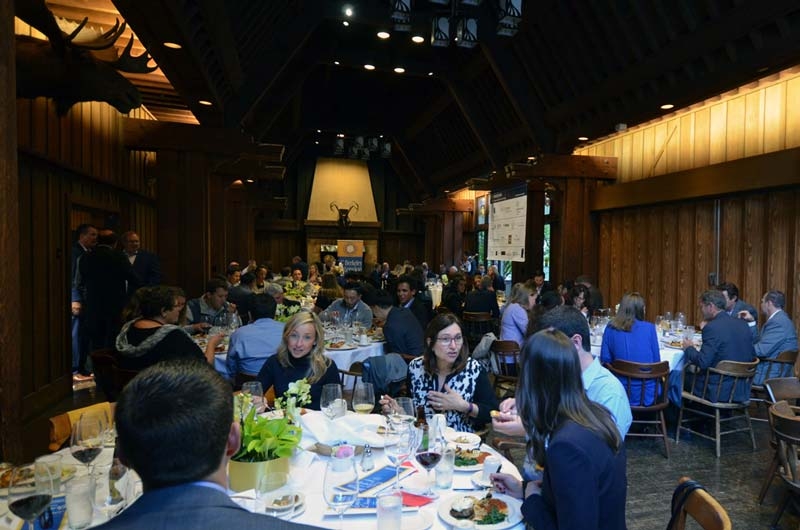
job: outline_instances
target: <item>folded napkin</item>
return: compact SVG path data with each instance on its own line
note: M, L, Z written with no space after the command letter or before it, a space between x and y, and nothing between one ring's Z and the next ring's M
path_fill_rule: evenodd
M410 493L403 491L402 494L403 502L403 506L414 507L420 507L428 504L434 501L433 499L420 495Z
M303 449L310 449L318 443L329 445L337 445L345 442L351 445L363 445L368 444L373 447L383 447L384 443L383 435L377 433L378 427L385 424L384 416L376 415L349 414L332 420L328 419L321 411L311 411L300 418L304 434L302 445Z

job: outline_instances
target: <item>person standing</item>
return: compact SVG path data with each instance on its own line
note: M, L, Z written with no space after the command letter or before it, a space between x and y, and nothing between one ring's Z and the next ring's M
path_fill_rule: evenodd
M133 231L129 231L122 234L120 238L124 253L137 276L139 286L155 286L162 284L162 277L159 258L153 253L140 249L140 239L138 234ZM129 286L128 291L130 296L136 291Z
M86 320L82 314L84 299L84 290L78 286L79 277L78 270L79 260L94 249L97 243L98 231L96 227L90 224L80 224L77 229L78 238L72 246L71 257L71 325L72 347L72 363L73 377L76 382L82 382L91 379L91 375L85 365L89 347L89 338Z

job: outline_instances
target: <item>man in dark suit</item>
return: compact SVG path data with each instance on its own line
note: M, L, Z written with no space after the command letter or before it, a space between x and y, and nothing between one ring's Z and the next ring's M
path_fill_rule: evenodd
M104 229L99 232L97 245L93 251L83 256L78 262L79 288L83 288L85 305L83 313L87 325L91 350L113 347L117 335L121 326L122 311L128 299L126 288L138 289L138 278L128 260L116 249L117 237L113 231Z
M133 231L127 231L121 237L121 241L124 253L134 270L138 279L138 287L147 286L155 286L162 284L162 277L160 269L160 262L156 254L140 249L140 239L137 233ZM130 284L128 290L129 295L132 295L135 289L132 290Z
M754 321L757 321L758 315L757 311L753 306L739 298L739 291L736 285L730 282L724 282L717 286L717 290L721 291L725 299L726 305L725 310L729 316L737 318L741 311L747 311L752 317Z
M385 353L397 353L415 355L422 355L424 348L424 332L413 314L406 308L393 306L392 296L387 291L367 288L364 294L363 301L372 311L375 318L383 322L383 332L386 340Z
M492 278L488 275L482 278L479 286L474 290L467 293L463 310L466 312L489 312L493 318L499 318L499 308L496 296L496 292L489 290L492 284Z
M535 301L536 304L541 304L542 300L541 295L548 291L552 291L553 288L549 281L545 281L545 276L543 271L538 270L534 272L532 279L534 289Z
M743 310L737 315L742 319L748 322L752 335L756 355L761 359L775 359L781 352L798 349L797 333L794 324L791 319L783 309L785 304L785 295L781 291L771 290L764 294L761 301L761 312L766 316L766 320L759 333L756 322L747 310ZM761 362L757 367L753 383L761 385L765 379L785 376L781 371L781 367L777 364L771 367L770 373L766 373L768 363Z
M230 457L239 450L241 437L240 426L234 421L230 385L206 363L194 361L168 361L153 366L143 371L124 388L117 402L115 416L119 448L126 464L137 472L143 483L144 494L119 515L97 528L104 530L148 529L153 530L216 530L222 528L241 530L302 530L310 527L280 520L261 514L250 513L231 500L227 493L227 465Z
M71 260L71 306L72 324L71 328L72 342L72 358L73 376L76 382L81 382L91 379L89 372L85 366L89 348L88 335L85 318L82 317L83 303L83 290L78 287L78 263L83 256L93 250L97 244L98 232L97 228L90 224L82 224L77 228L78 240L72 245Z
M431 318L431 315L425 303L417 297L420 287L417 281L408 275L403 275L398 280L395 286L398 303L398 307L403 307L411 311L420 324L421 328L425 330Z
M719 290L707 290L700 297L699 304L705 323L702 329L702 348L698 351L695 347L692 339L683 339L684 362L693 364L702 370L715 366L721 361L725 360L741 362L751 362L756 356L748 326L743 320L731 317L725 310L725 297ZM735 390L734 400L740 403L749 399L750 388L742 386ZM696 380L693 392L698 393L702 391L706 379L700 374ZM709 390L706 395L727 397L731 389L723 387L719 394L714 390ZM715 387L719 381L709 380L709 387Z

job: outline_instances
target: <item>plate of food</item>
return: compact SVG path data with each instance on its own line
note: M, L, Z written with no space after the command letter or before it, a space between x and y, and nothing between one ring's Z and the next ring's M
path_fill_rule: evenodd
M455 471L472 472L482 470L484 461L491 453L477 449L473 449L467 450L457 447L455 457Z
M522 519L520 510L522 501L502 494L490 493L485 496L473 495L457 495L444 499L439 503L438 514L443 521L452 526L458 525L460 521L468 520L473 522L476 528L487 530L501 530L512 527L520 523Z
M266 494L266 496L262 498L263 508L266 513L280 517L286 516L292 511L293 517L299 515L305 511L305 498L304 494L299 492L293 493L284 492L275 493L271 492ZM292 502L292 496L294 496L294 502Z
M462 432L447 430L444 434L445 439L449 442L454 444L458 447L464 449L471 449L478 448L481 443L481 438L474 433L468 432Z
M11 475L14 468L11 464L3 463L0 469L0 497L7 497L9 492L9 487L11 479ZM36 482L32 468L26 468L22 470L23 478L20 484L28 484L32 485Z
M357 345L353 343L347 343L344 341L334 341L326 344L326 349L333 351L339 351L352 350L357 348Z
M680 340L670 340L664 342L664 346L668 348L675 349L683 349L683 342Z

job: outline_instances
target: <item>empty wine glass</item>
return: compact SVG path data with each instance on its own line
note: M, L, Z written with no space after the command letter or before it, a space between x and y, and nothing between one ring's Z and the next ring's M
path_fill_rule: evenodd
M370 414L374 408L375 405L374 390L372 383L358 382L355 387L352 400L353 408L354 411L360 414Z
M325 384L322 389L320 401L321 410L331 420L340 415L341 411L342 389L340 384Z
M343 516L345 511L354 504L358 496L358 475L354 455L354 450L351 446L349 451L343 451L341 446L337 452L340 456L333 455L327 463L323 486L323 495L327 504L339 514L340 529L343 529Z
M264 392L261 383L257 381L249 381L242 384L241 392L246 395L250 396L251 402L255 409L257 414L264 410Z
M384 453L396 469L395 489L400 489L399 480L399 473L400 467L409 457L414 448L414 438L416 431L409 423L402 423L395 425L389 425L385 431L384 440Z
M392 424L397 424L404 423L410 425L416 420L416 409L413 402L413 399L408 397L397 397L395 401L396 406L390 411L389 420Z
M45 512L51 503L54 492L53 476L47 466L41 466L37 473L35 464L31 463L13 468L10 475L8 505L10 511L28 523L29 530L34 530L34 521Z
M442 453L442 446L440 442L436 437L432 436L428 425L423 425L418 428L417 436L418 438L418 443L415 456L418 463L426 469L427 475L426 491L422 494L431 498L436 495L431 488L430 471L434 469L441 459Z
M107 428L107 417L103 414L92 412L82 413L79 419L72 427L70 451L73 457L87 466L88 473L90 463L101 453Z

